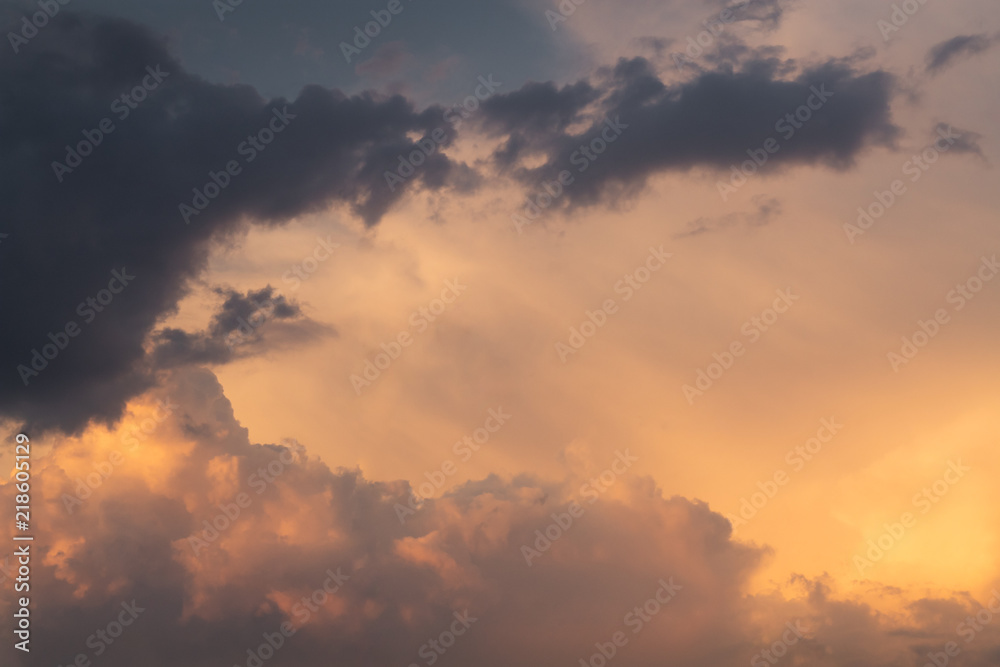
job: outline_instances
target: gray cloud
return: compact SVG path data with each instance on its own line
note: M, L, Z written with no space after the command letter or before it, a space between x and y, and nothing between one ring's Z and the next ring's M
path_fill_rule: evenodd
M92 417L113 421L127 398L149 386L151 368L142 345L161 315L175 308L191 279L200 273L217 238L239 236L249 223L277 225L292 217L340 202L372 226L409 188L447 188L456 174L468 188L469 175L437 151L416 175L394 190L385 187L383 171L398 155L415 150L414 138L438 130L446 146L456 137L437 106L418 112L407 99L366 93L353 96L315 86L305 88L295 101L262 98L252 87L213 85L187 72L152 32L125 21L79 16L65 8L18 53L0 51L0 213L7 236L2 245L0 306L18 320L0 334L0 411L34 429L55 427L78 430ZM77 305L107 289L111 276L122 269L136 278L91 316ZM70 325L81 328L64 349L45 348ZM141 91L142 102L115 100L145 80L152 88ZM69 155L68 145L85 154L79 158ZM239 169L227 175L227 163Z
M228 289L216 288L215 293L224 297L224 301L212 318L207 330L192 333L174 328L159 329L153 336L154 347L151 362L155 368L172 368L183 365L198 364L222 364L269 349L314 340L325 335L337 335L332 328L315 322L303 315L299 304L287 300L271 287L267 287L244 294Z
M40 460L33 491L38 513L32 578L33 624L33 658L41 664L69 664L79 652L95 658L87 639L112 621L132 599L146 611L99 658L104 667L144 664L152 667L246 665L248 649L255 650L285 622L299 628L265 664L290 667L303 664L382 665L427 664L419 649L448 628L455 612L468 611L477 620L443 657L450 663L482 666L576 664L621 630L629 638L618 659L639 667L662 665L665 658L694 667L744 666L785 632L788 622L801 621L804 636L789 648L789 663L826 667L909 664L959 638L955 628L982 604L963 594L944 599L907 599L901 591L887 589L881 594L907 613L886 617L865 604L837 597L827 581L796 577L788 583L795 596L744 593L768 549L734 541L729 523L702 502L664 495L650 479L627 471L611 493L589 502L574 479L545 482L526 476L475 480L427 502L402 524L396 507L410 502L408 483L368 481L358 470L331 470L299 443L252 444L213 375L202 369L168 373L149 398L169 399L176 407L142 455L159 461L155 468L119 466L71 515L64 507L63 494L73 494L85 443L61 442L52 455ZM962 665L992 667L1000 642L1000 628L995 622L962 647ZM528 567L523 552L575 499L584 509ZM674 599L638 624L635 611L669 580L681 586ZM339 568L348 578L339 591L310 610L301 602ZM13 482L0 484L0 502L13 503ZM239 492L252 498L229 522ZM0 613L10 616L12 599L0 598ZM216 536L207 531L204 522L219 522ZM13 651L9 641L0 648L5 659Z
M960 35L936 44L927 52L927 71L935 74L959 61L984 52L1000 41L997 36L991 36L984 33L979 34Z
M934 127L930 134L935 141L943 137L952 137L950 146L945 154L967 154L976 155L984 161L988 160L981 147L982 135L976 132L956 127L944 122L939 122Z
M749 159L747 151L760 148L767 138L777 139L780 149L761 172L796 164L818 164L841 170L850 168L861 153L874 146L892 147L901 130L892 122L890 105L894 92L894 77L883 71L860 72L844 61L834 60L787 75L787 64L777 60L746 60L738 70L726 68L698 74L694 79L673 85L664 83L646 59L621 60L599 85L581 83L562 89L558 113L526 90L499 95L483 108L489 122L506 124L505 115L529 117L534 108L550 121L544 134L510 126L510 142L517 142L517 152L504 145L495 155L522 183L537 189L566 169L576 179L556 205L567 207L614 200L633 195L656 173L704 167L721 170ZM816 95L821 90L827 99L807 122L778 124ZM569 121L584 115L593 119L583 131L568 132ZM572 89L599 90L600 101L592 104L593 94L574 97L566 93ZM541 166L527 167L517 158L541 158ZM613 142L601 138L607 127L613 127ZM597 140L600 156L587 146ZM549 87L550 100L556 91Z
M758 195L753 198L756 209L750 212L734 212L718 218L699 217L686 225L684 231L674 234L673 238L677 239L717 232L740 225L750 228L765 226L774 220L782 211L781 203L777 198Z

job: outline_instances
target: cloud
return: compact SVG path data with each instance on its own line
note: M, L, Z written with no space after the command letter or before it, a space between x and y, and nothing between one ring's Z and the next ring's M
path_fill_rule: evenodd
M527 84L519 90L503 95L493 95L482 104L484 128L493 135L507 135L504 143L494 154L494 159L502 170L516 163L526 150L563 133L573 123L581 119L584 108L598 98L598 92L586 80L559 88L552 82Z
M984 33L978 34L960 35L936 44L929 50L926 58L927 62L926 70L935 74L959 61L984 52L990 48L998 42L998 36L991 36Z
M782 210L781 202L777 198L758 195L752 199L757 209L751 212L735 212L716 219L700 217L690 222L686 225L685 231L674 234L673 238L677 239L721 231L741 224L747 227L760 227L768 224L781 214Z
M668 171L685 171L700 167L723 170L748 159L747 151L760 148L769 137L778 141L780 148L763 171L796 164L822 165L841 170L850 168L861 153L874 146L892 146L900 131L891 118L890 105L894 91L894 77L883 71L859 72L843 61L834 60L799 71L794 77L785 74L786 65L774 60L746 60L740 70L724 69L700 73L694 79L674 85L665 85L646 58L621 59L599 86L581 83L559 90L559 106L552 103L557 91L550 86L543 101L526 89L498 96L483 107L488 120L509 128L509 141L495 156L526 185L537 188L567 169L575 180L559 203L568 207L612 201L638 193L651 175ZM515 128L505 115L529 117L535 108L548 132L536 133ZM599 90L600 101L591 105L594 94L570 96L568 90ZM522 156L542 161L540 166L513 165ZM584 113L590 120L582 129L568 125ZM802 123L788 117L803 109L810 118ZM820 108L811 111L803 105L809 101Z
M95 425L79 438L61 438L49 455L37 458L33 498L38 511L32 578L32 607L46 611L33 618L33 652L42 664L69 664L79 652L95 658L91 638L133 602L144 611L99 657L105 667L241 664L286 622L297 628L267 664L292 665L322 661L351 666L426 664L430 641L450 629L456 612L476 618L466 633L446 645L447 661L488 666L579 664L620 631L628 638L619 658L639 667L663 664L664 657L695 667L743 666L797 624L802 634L787 650L797 659L818 667L900 663L957 641L956 625L981 608L972 598L910 599L901 591L883 591L900 611L881 613L862 602L837 598L827 580L793 579L794 595L745 592L768 549L734 541L728 521L701 502L664 494L650 479L628 469L591 503L583 472L557 480L491 477L466 484L427 502L401 523L398 508L411 502L408 483L369 481L357 470L331 470L299 443L252 444L213 374L200 368L163 374L161 386L133 403L117 432ZM95 467L123 448L118 435L132 429L157 399L169 401L174 409L134 454L128 452L80 502L69 501ZM964 665L986 667L1000 644L1000 625L992 624L962 648ZM308 600L338 571L347 577L337 592ZM680 586L667 604L649 603L664 584ZM13 503L13 483L0 484L0 502ZM523 546L541 550L528 566ZM12 599L2 599L0 613L11 614ZM573 500L583 509L568 519ZM548 531L553 538L549 546L538 536ZM611 462L590 461L601 469Z
M407 99L365 93L353 96L316 86L306 87L294 101L262 98L252 87L213 85L187 72L152 32L128 22L77 15L64 8L21 52L0 54L0 87L7 92L0 104L0 171L0 216L4 221L0 282L9 286L0 297L4 312L17 313L15 326L4 327L0 339L0 411L34 429L58 427L75 431L92 418L115 419L128 398L150 386L150 366L143 343L160 318L175 308L218 239L239 236L248 224L278 225L296 216L336 204L348 206L370 227L409 189L447 189L455 175L467 184L469 174L437 151L416 175L391 191L383 180L385 165L416 148L415 139L443 130L440 143L448 146L456 135L436 106L418 112ZM110 297L109 284L117 270L135 276L110 302L87 308L86 299ZM61 341L68 326L77 334L58 350L49 334Z
M297 303L291 302L268 286L256 291L250 290L245 294L218 287L214 292L226 298L214 315L207 330L193 333L173 328L160 329L153 336L152 365L157 368L173 368L181 365L200 364L221 364L269 349L316 339L324 335L337 334L332 328L315 322L304 315Z
M969 154L976 155L984 161L988 160L981 147L982 135L973 131L955 127L947 123L939 122L934 127L930 134L936 141L943 137L949 137L952 142L947 152L953 154Z

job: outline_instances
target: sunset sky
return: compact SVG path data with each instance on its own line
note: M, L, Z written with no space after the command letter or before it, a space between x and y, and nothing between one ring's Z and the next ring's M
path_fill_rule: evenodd
M15 546L15 436L31 439L31 653L5 628L1 664L36 666L266 667L634 666L983 667L1000 665L1000 346L999 182L1000 6L986 0L827 3L804 0L561 0L316 2L3 0L0 57L0 415L3 539ZM0 613L9 625L17 605L15 557L0 558Z

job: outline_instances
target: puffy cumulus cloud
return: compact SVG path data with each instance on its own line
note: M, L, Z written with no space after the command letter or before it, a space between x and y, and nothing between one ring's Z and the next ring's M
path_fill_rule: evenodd
M986 51L992 47L1000 41L1000 35L976 34L969 35L959 35L936 44L929 49L926 58L927 63L926 70L935 74L955 63Z
M824 165L838 170L851 167L862 152L874 146L892 147L901 130L892 122L890 106L894 93L894 77L885 71L859 71L847 60L833 60L804 69L774 56L762 59L756 50L737 67L729 66L702 72L688 81L667 85L646 58L622 59L612 70L599 72L599 84L582 83L559 90L540 86L495 96L484 107L485 124L507 125L511 107L528 116L533 108L549 130L545 134L511 129L511 145L502 146L495 156L503 165L522 158L512 171L521 182L538 189L566 169L575 180L558 199L563 206L590 204L635 194L656 173L697 168L726 169L748 159L748 151L760 149L769 138L778 145L765 169L794 165ZM574 124L583 114L588 120Z
M981 607L968 596L912 602L901 598L898 612L883 614L860 602L834 599L826 582L799 580L799 595L747 594L747 582L767 550L733 541L729 522L700 502L663 495L650 479L626 471L614 488L591 503L579 477L547 482L527 477L474 481L425 503L400 522L397 506L410 503L408 483L367 481L358 470L331 470L298 443L252 444L211 372L188 369L163 375L161 386L131 403L117 432L95 425L79 436L62 438L48 455L35 457L36 540L32 588L35 660L49 664L69 664L80 653L109 667L139 663L153 666L241 664L286 622L295 632L266 664L424 665L436 651L428 642L453 628L464 633L439 643L453 664L580 664L621 631L627 642L615 650L631 665L658 665L667 660L698 666L743 665L776 642L787 641L788 663L838 667L858 664L919 665L925 652L941 650L947 641L963 642L963 664L984 667L996 656L1000 623L982 626L967 645L955 627ZM536 533L554 524L553 513L566 525L549 547ZM93 474L101 470L100 480L80 502L66 502ZM106 629L123 614L131 623L120 636ZM564 515L574 499L583 507L567 526ZM13 502L13 484L0 486L0 502ZM539 553L528 567L522 546L537 545ZM11 600L5 597L0 612L9 615Z
M214 293L225 298L206 330L193 333L173 328L158 330L153 337L152 363L158 368L171 368L183 365L221 364L269 349L314 340L324 335L337 335L333 328L316 322L304 315L298 303L291 302L268 286L259 290L251 290L244 294L226 288L216 288Z
M154 34L127 21L80 16L65 8L19 52L0 51L0 216L4 221L0 282L9 287L0 296L3 312L16 314L16 323L0 333L0 405L4 416L26 422L29 428L81 429L90 418L115 419L126 400L151 384L143 342L158 320L175 308L190 279L202 271L213 240L238 235L248 222L272 225L337 202L348 205L370 226L410 187L447 188L455 165L439 150L401 187L387 189L383 179L385 165L416 148L415 141L437 130L437 144L449 145L456 135L437 106L418 112L407 99L365 93L353 96L315 86L305 88L295 100L264 99L252 87L215 85L188 73ZM57 351L49 334L62 341L68 327L77 334ZM123 286L113 271L135 276Z

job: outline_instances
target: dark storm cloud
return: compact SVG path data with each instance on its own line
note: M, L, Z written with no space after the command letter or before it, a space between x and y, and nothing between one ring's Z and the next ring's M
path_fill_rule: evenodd
M152 33L125 21L80 17L65 8L17 53L0 49L0 231L9 235L0 246L0 305L8 321L0 336L0 411L35 428L79 428L90 418L114 419L125 400L150 384L142 343L159 318L175 308L189 281L202 270L213 239L240 234L248 221L272 225L340 201L371 226L409 187L446 187L455 166L439 152L400 188L387 189L382 175L387 164L416 148L412 138L438 130L443 146L454 140L454 129L441 121L443 109L432 107L419 113L404 97L354 96L314 86L305 88L295 101L263 99L252 87L212 85L186 72ZM68 155L67 145L78 148L82 157Z
M806 69L791 77L784 75L787 64L776 60L744 62L741 68L704 72L688 81L672 85L664 83L645 59L621 60L600 89L602 100L585 111L592 120L587 129L571 133L563 131L533 137L530 154L545 161L541 166L513 170L520 180L531 187L554 180L561 171L568 170L575 179L560 202L564 205L588 204L636 193L652 174L671 170L683 171L698 167L725 169L749 159L748 151L760 149L770 137L780 145L761 172L795 164L818 164L841 170L852 166L860 153L873 146L892 146L899 131L891 119L890 106L894 89L893 77L884 71L862 72L839 60ZM507 93L484 108L491 121L501 121L496 110L513 103L519 93ZM560 119L583 113L589 99L582 99L577 108L560 109ZM804 122L795 119L795 113L810 117Z
M507 135L504 143L494 156L499 166L504 168L516 162L524 149L536 145L536 141L545 140L563 133L569 125L580 119L583 109L598 97L598 92L588 82L580 82L559 88L552 82L527 84L520 89L505 95L493 95L482 104L484 123L487 132L496 135Z
M157 368L173 368L178 366L196 364L223 364L235 359L288 343L308 341L322 335L334 335L335 331L304 316L298 304L288 301L271 287L244 293L218 288L216 294L226 297L206 330L193 333L173 328L160 329L153 336L155 347L152 353L152 365Z
M132 0L86 0L78 8L140 22L167 36L188 70L216 83L246 82L269 96L295 97L303 87L317 82L352 92L364 85L354 68L390 42L403 42L414 60L409 64L417 71L427 71L446 59L455 59L459 66L455 76L433 83L412 76L409 81L419 99L443 101L465 94L465 88L480 75L493 74L514 86L531 79L550 78L575 62L573 46L556 43L541 10L520 0L495 0L484 4L460 0L400 0L404 9L376 33L359 57L345 59L341 44L353 45L356 28L374 20L370 11L385 12L389 0L362 2L331 2L327 0L285 0L281 2L256 2L245 0L238 5L230 0L183 0L176 2L136 2ZM20 13L12 12L8 21L0 26L4 29L20 20ZM35 6L35 0L23 0L18 12ZM73 0L66 8L72 9L81 0ZM231 7L233 11L219 11L218 6Z
M927 57L927 72L936 73L958 61L986 51L1000 41L1000 37L984 34L960 35L934 45L929 51Z

